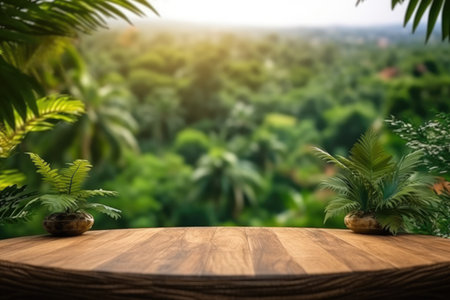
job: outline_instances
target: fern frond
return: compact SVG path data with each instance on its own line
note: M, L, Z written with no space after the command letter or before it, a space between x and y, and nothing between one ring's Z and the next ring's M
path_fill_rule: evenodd
M397 164L397 175L399 178L399 180L404 180L410 176L414 173L416 168L422 164L421 160L423 156L424 152L420 150L411 153L401 158L399 162Z
M27 153L30 157L37 169L37 172L43 176L44 181L50 183L54 190L55 190L59 192L64 192L65 188L65 187L60 174L59 174L57 169L51 169L50 164L45 161L38 155L34 153Z
M18 117L15 118L15 126L13 127L7 124L0 124L0 157L6 158L17 145L23 140L27 133L37 131L43 131L51 129L54 125L54 121L59 121L74 122L84 111L84 104L78 100L72 100L65 96L53 96L40 99L36 102L38 113L37 115L30 109L27 110L25 119Z
M316 156L325 161L328 163L330 163L334 164L343 169L347 169L347 167L329 153L317 147L312 147L313 151Z
M376 215L376 219L384 229L389 231L391 234L396 235L399 231L404 229L404 220L401 213L397 211L392 211L386 210L382 212L378 212Z
M99 190L84 190L80 191L75 195L78 197L82 199L99 196L108 197L113 197L118 195L118 193L114 191L105 190L101 189L97 189Z
M327 189L336 192L341 195L344 195L349 193L349 186L348 182L345 177L337 175L337 176L327 178L320 183L319 188L323 189Z
M40 201L42 205L47 207L49 211L54 212L72 211L76 209L77 205L76 198L70 195L64 194L52 195L54 194L47 194L39 197L39 201Z
M92 166L87 160L77 160L72 163L68 163L69 167L65 168L60 171L61 177L61 181L64 186L64 193L69 194L75 194L82 190L81 189L83 183L88 175L88 172L91 170Z
M121 211L117 209L98 203L87 203L80 207L82 209L92 209L97 211L98 212L103 213L114 219L119 219Z

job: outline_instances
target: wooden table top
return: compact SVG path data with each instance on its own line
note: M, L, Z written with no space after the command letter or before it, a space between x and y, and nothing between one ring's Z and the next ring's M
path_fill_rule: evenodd
M419 235L377 236L355 234L347 230L330 229L237 227L191 227L187 228L157 228L90 231L78 237L62 238L47 236L20 237L0 241L0 288L25 291L34 290L37 294L47 283L49 291L59 296L65 295L62 281L73 288L80 287L89 295L106 291L100 283L108 283L109 298L142 295L157 297L213 297L245 295L249 297L306 295L341 296L354 292L359 295L372 296L373 290L368 295L367 288L377 289L376 297L383 296L394 288L402 292L398 295L416 295L421 292L425 295L436 295L450 291L450 239ZM391 289L380 290L380 284L390 284ZM423 286L421 290L410 286L419 284Z

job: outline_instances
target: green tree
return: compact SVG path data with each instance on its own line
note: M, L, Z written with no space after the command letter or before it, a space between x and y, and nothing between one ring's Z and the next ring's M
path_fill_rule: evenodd
M211 143L209 139L203 132L194 129L188 128L179 132L176 137L174 144L174 148L176 152L184 158L185 162L191 165L195 165L199 158L208 152L209 148L211 147Z
M212 148L210 152L201 158L193 174L193 177L195 185L193 193L195 199L201 199L210 200L216 202L218 206L225 210L225 214L232 212L232 216L236 219L239 215L244 207L246 200L253 204L256 204L257 198L257 190L261 187L262 179L250 162L239 160L236 155L221 148Z

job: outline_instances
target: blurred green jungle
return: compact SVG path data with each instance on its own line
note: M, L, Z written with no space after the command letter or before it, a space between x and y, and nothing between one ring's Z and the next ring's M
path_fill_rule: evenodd
M116 27L80 38L56 55L45 58L48 62L39 72L48 94L62 93L85 102L86 112L75 124L58 123L53 130L29 134L11 156L4 160L4 169L17 169L25 175L29 190L45 192L50 187L42 181L25 151L38 153L55 168L79 158L89 159L94 166L85 188L100 188L118 191L119 197L95 200L122 210L122 216L118 221L96 213L94 229L178 226L297 226L343 228L343 217L337 217L323 223L325 206L333 194L317 188L321 180L336 173L334 168L325 164L312 154L311 146L318 146L333 154L345 155L362 133L371 128L381 132L382 143L396 158L409 151L406 142L393 133L385 120L391 116L418 125L431 119L438 113L450 111L450 49L447 44L432 39L425 46L422 35L408 35L400 28L283 29L206 28L173 24L165 26ZM0 226L0 238L44 233L41 223L47 212L39 209L29 222Z

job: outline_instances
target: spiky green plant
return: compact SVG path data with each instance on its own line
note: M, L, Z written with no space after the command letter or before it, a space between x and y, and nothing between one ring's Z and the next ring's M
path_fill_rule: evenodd
M440 199L432 192L431 187L434 180L432 176L415 172L415 168L421 163L422 152L418 150L402 157L397 163L383 148L376 133L369 129L351 149L349 158L338 156L334 157L321 149L315 148L317 155L325 161L336 165L342 171L337 175L326 179L321 186L326 189L334 191L337 195L328 205L325 210L325 220L336 215L351 213L362 215L374 215L383 228L394 234L401 230L406 230L409 222L427 222Z
M41 174L45 182L49 183L55 193L40 195L38 201L52 212L77 212L91 209L105 214L115 219L120 217L120 210L98 203L91 203L87 201L88 198L98 196L116 196L118 192L104 190L100 189L96 190L83 190L82 186L92 166L87 160L78 160L68 164L68 167L60 170L51 168L49 164L42 159L39 155L32 153L28 153L37 169L37 172Z

